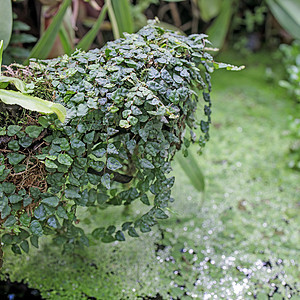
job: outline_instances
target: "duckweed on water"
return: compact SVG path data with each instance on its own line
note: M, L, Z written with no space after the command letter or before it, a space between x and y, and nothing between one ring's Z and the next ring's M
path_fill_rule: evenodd
M3 272L9 274L12 280L24 280L42 292L42 296L47 299L87 299L93 297L100 299L149 299L158 295L164 299L300 299L299 236L299 173L289 170L286 166L285 154L288 150L289 138L283 135L287 125L287 115L293 113L293 103L278 89L263 84L264 66L248 66L244 74L231 74L222 79L218 77L219 87L215 89L223 92L214 93L215 104L215 121L207 151L199 160L206 177L207 190L204 199L191 185L178 166L174 165L175 184L173 196L178 199L171 208L171 218L162 222L159 228L147 235L124 244L116 242L112 245L94 245L84 251L79 250L72 256L61 256L59 251L45 239L41 250L36 250L28 257L15 257L7 252ZM101 217L93 215L92 224L108 222L116 216L116 211L106 210ZM88 231L89 225L82 210L81 219ZM120 218L127 219L126 214L120 209ZM137 205L132 213L138 214L141 208Z

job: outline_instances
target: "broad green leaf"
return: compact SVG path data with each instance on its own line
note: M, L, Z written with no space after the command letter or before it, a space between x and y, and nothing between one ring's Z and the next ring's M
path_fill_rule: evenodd
M102 8L98 18L91 29L85 35L80 41L77 45L76 48L81 49L85 51L89 50L89 49L97 35L104 20L108 9L107 5L105 4Z
M206 33L208 34L210 42L212 43L213 47L221 48L223 45L229 28L230 22L233 12L233 4L234 0L225 0L227 1L223 1L223 3L220 14L218 16L213 22L211 26L208 29Z
M13 21L12 10L12 1L10 0L1 0L0 19L0 40L3 40L3 51L8 45L11 37ZM0 49L0 57L2 57L2 54ZM1 58L0 60L0 67L1 65Z
M297 39L300 39L300 1L298 0L267 0L267 3L272 13L283 28L292 36Z
M50 114L55 113L58 117L61 122L64 122L66 115L66 111L65 107L60 104L51 102L49 101L43 100L39 98L23 94L22 93L8 90L0 90L0 99L6 104L12 105L16 104L21 106L26 109L33 111L36 111L41 113Z
M59 31L65 14L68 8L72 1L73 0L64 0L58 12L53 19L51 23L40 39L34 47L30 53L29 58L36 58L43 59L47 58L47 57L51 50L56 38ZM28 60L24 63L28 63L29 59Z
M9 245L13 243L14 241L14 235L8 234L4 234L1 239L4 244Z
M14 84L17 89L22 93L26 93L27 91L26 84L21 80L17 78L4 76L0 76L0 83L7 83Z
M222 4L222 0L198 0L198 5L200 12L201 18L206 22L210 21L213 18L217 16L220 11Z

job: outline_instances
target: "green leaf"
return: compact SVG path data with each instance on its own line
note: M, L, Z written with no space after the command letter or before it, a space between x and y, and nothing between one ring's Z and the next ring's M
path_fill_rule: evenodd
M101 183L108 189L110 189L110 175L108 173L104 174L101 178Z
M17 203L23 200L23 198L19 195L14 194L14 195L9 196L9 199L10 203Z
M0 41L3 40L3 50L5 50L9 43L11 37L13 21L12 10L12 4L11 0L1 0L0 21ZM2 50L0 50L0 51L0 57L1 57L0 62L0 66L1 68Z
M22 93L26 93L27 91L26 84L21 80L17 78L4 76L0 76L0 83L9 83L15 85L16 88Z
M177 153L175 157L175 158L180 165L185 174L189 179L194 188L200 192L203 192L205 189L205 178L199 165L196 159L190 151L188 157L183 157L182 153Z
M46 219L46 212L44 207L42 204L38 206L34 211L34 216L38 219L42 221Z
M36 58L43 59L47 58L47 57L51 50L61 26L63 19L68 7L69 7L72 1L73 0L64 0L58 12L54 17L51 23L40 39L34 47L30 53L29 58ZM28 63L29 59L28 60L24 63Z
M4 223L3 226L5 227L9 227L15 224L17 220L16 217L15 217L11 215L11 217L10 215Z
M20 222L23 226L28 227L30 225L31 217L26 213L25 213L21 215L19 219Z
M146 205L150 205L150 204L147 194L143 194L140 198L141 202L145 204Z
M227 1L223 1L222 6L220 13L209 28L208 28L207 32L210 41L214 47L221 48L223 45L229 28L230 22L233 12L233 10L234 6L232 5L234 0L225 0Z
M30 227L30 231L35 235L39 237L41 237L43 234L43 230L41 225L39 221L35 220L34 219L31 223Z
M109 157L107 161L107 168L113 171L117 170L121 168L122 168L122 164L116 159L113 157Z
M4 234L1 239L1 240L5 245L9 245L13 244L14 240L14 235L10 234Z
M59 203L59 198L55 196L51 197L49 197L42 200L42 204L43 203L51 207L56 207Z
M17 254L21 254L21 250L19 246L15 244L11 246L13 247L11 248L14 253Z
M73 159L67 154L59 154L58 157L58 162L62 164L67 166L71 166L73 161Z
M118 29L121 38L122 37L124 32L129 33L133 33L133 17L130 9L130 5L131 5L129 0L111 0L112 4L113 11L116 18Z
M25 252L28 253L29 251L29 245L28 241L24 240L20 245L21 249Z
M92 235L95 239L99 239L103 237L105 233L105 228L103 227L99 227L101 228L97 228L93 230Z
M7 203L2 210L1 213L1 218L3 219L7 217L9 215L11 211L11 208Z
M72 53L73 47L71 37L69 36L67 31L64 25L63 24L60 28L59 33L59 38L64 50L64 53L68 55L70 55Z
M9 136L13 136L19 132L22 128L21 126L15 125L9 125L7 131L7 135Z
M106 4L104 4L101 9L101 14L100 12L99 16L93 26L89 31L89 32L85 34L85 35L80 41L77 45L76 48L81 49L85 51L88 51L93 42L96 37L103 22L105 18L108 8Z
M30 241L33 247L34 246L35 248L39 248L38 241L38 236L34 235L30 237Z
M9 153L7 156L10 164L15 165L16 165L25 159L26 156L23 154L15 153L11 152L13 153Z
M68 217L66 210L61 206L60 205L57 209L56 213L59 218L66 219L67 221Z
M115 239L119 241L125 241L125 237L122 231L118 230L115 235Z
M198 5L200 12L201 18L206 22L210 21L210 20L218 15L222 6L222 0L198 0Z
M272 13L283 28L292 36L296 39L300 39L300 17L299 19L300 11L300 2L297 0L267 0L267 3Z
M60 226L60 225L56 217L55 216L51 216L47 221L47 224L51 227L55 229L59 228Z
M134 227L129 227L128 232L129 236L134 237L139 237L139 236Z
M45 166L48 168L52 168L53 169L58 168L57 164L56 164L52 161L48 159L45 161Z
M37 126L27 126L25 130L25 132L30 136L28 137L34 138L38 138L43 129L43 127Z
M8 90L0 90L0 99L6 104L12 105L16 104L24 108L32 111L36 111L41 113L50 114L55 113L58 117L61 122L64 122L66 115L66 109L61 104L55 103L49 101L43 100L39 98L23 94L22 93Z
M142 168L147 169L153 169L155 168L153 164L148 160L143 158L144 159L140 159L140 163Z
M130 126L129 122L126 120L120 120L119 122L119 126L123 128L129 128Z
M167 219L168 217L168 215L161 209L156 209L155 213L155 217L158 219Z
M110 243L115 241L115 239L112 235L106 234L105 234L101 240L103 243Z

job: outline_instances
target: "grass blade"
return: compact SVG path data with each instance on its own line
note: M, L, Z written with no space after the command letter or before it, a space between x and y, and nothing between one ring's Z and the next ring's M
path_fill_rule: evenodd
M116 39L120 38L120 34L118 25L114 11L111 0L106 0L106 2L108 9L108 13L109 17L112 27L114 38Z
M63 19L67 9L71 3L73 1L71 0L64 0L57 14L56 15L53 19L51 24L50 25L41 37L30 53L29 57L24 64L28 64L29 60L29 58L36 58L43 59L47 58L48 54L49 54L54 43L61 26Z
M64 50L64 53L68 55L69 55L73 52L73 48L68 36L66 29L65 30L64 26L61 26L60 30L59 31L59 37Z
M104 20L107 13L108 7L106 3L102 8L98 18L91 29L89 31L80 41L77 45L76 48L81 49L85 51L88 51L94 40Z
M133 33L133 20L130 7L130 2L127 0L112 0L112 5L115 16L117 21L119 32L121 37L123 36L123 32L132 33Z

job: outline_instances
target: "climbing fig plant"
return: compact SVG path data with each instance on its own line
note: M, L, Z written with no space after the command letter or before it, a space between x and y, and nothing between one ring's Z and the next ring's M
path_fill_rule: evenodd
M221 67L236 70L240 68L214 61L211 55L206 52L207 36L202 34L185 37L171 31L163 29L152 23L135 34L125 34L125 38L110 42L104 48L83 52L76 50L72 55L44 61L31 61L29 66L17 70L12 66L6 67L6 75L20 78L31 88L33 96L62 105L67 111L63 124L56 113L44 115L42 111L30 110L18 105L10 105L1 102L0 121L0 227L2 244L11 246L14 253L28 252L31 245L37 248L39 239L44 235L53 235L57 243L63 245L64 251L70 251L77 245L88 246L91 239L99 239L103 242L124 241L127 236L138 237L141 232L149 232L158 221L169 217L166 210L172 200L171 191L175 178L168 175L171 170L171 161L177 150L185 151L191 142L203 147L209 138L209 127L211 120L210 75L214 69ZM93 228L93 232L87 233L81 228L77 212L78 207L101 209L113 206L127 206L138 200L145 206L145 211L137 218L122 224L112 224L107 227Z

